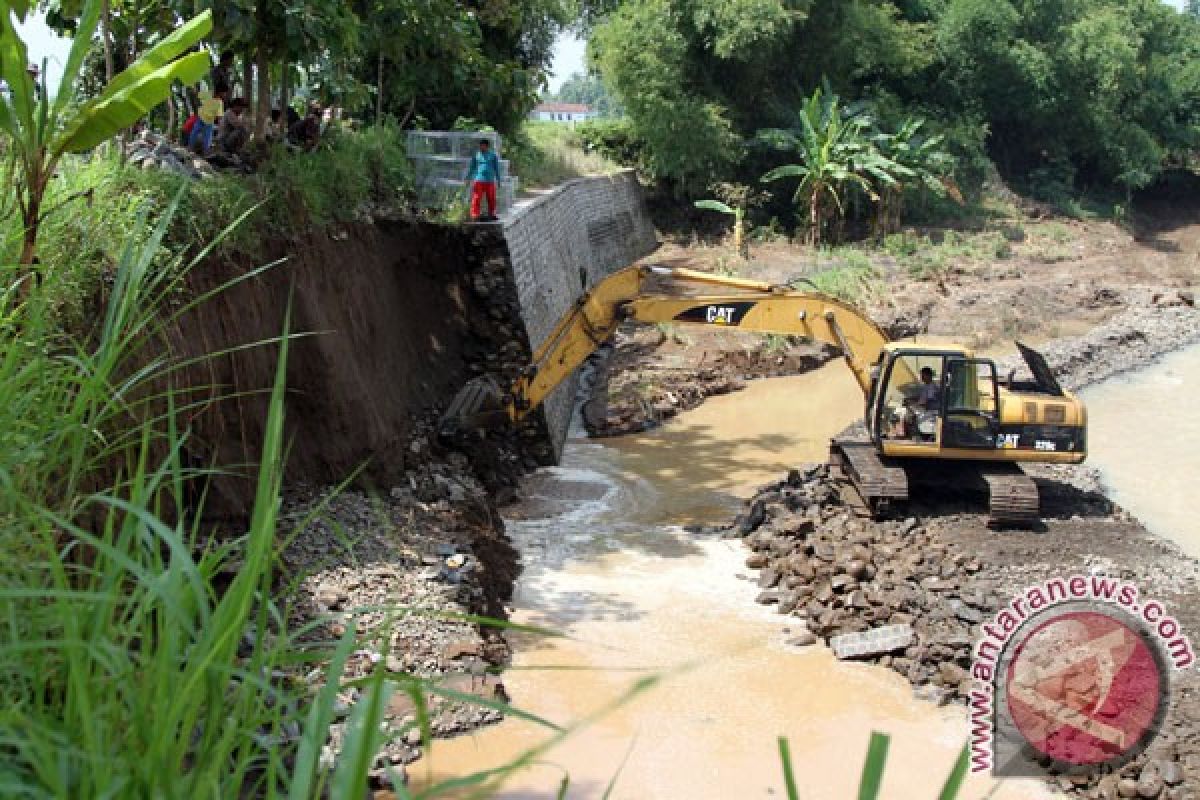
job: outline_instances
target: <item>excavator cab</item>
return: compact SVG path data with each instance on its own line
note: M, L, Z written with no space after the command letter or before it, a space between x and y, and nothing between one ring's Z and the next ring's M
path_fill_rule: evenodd
M956 349L924 349L890 346L885 349L880 385L873 394L880 399L873 421L874 439L886 453L918 457L940 455L944 449L995 450L1000 432L1000 391L994 361L972 357L968 351Z

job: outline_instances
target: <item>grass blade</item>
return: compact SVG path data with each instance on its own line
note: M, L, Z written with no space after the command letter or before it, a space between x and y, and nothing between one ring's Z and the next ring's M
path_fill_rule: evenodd
M956 800L965 778L969 764L969 751L968 746L964 744L958 758L939 795L939 800Z
M788 800L799 800L799 792L796 784L788 739L785 737L778 737L778 743L779 753L784 775L785 787L787 794Z
M881 786L883 773L886 763L891 738L887 734L873 732L869 743L867 756L863 766L858 795L859 800L877 800Z

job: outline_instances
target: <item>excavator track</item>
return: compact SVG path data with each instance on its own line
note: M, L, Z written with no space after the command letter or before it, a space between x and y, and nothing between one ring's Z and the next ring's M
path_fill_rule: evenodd
M895 502L902 502L908 499L908 478L903 468L888 465L882 460L873 444L867 441L833 439L830 446L830 465L852 488L859 500L856 504L852 498L848 498L859 513L876 517L887 511Z
M1015 464L990 464L981 468L980 473L988 488L989 500L990 522L997 526L1014 525L1025 525L1038 520L1040 509L1039 495L1036 483Z

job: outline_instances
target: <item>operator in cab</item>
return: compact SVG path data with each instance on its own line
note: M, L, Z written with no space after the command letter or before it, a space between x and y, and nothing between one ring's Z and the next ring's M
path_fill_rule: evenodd
M934 382L935 374L931 367L926 366L921 369L919 375L921 384L916 400L916 406L927 411L940 411L940 386Z
M899 408L895 409L891 418L890 437L901 439L911 439L917 441L930 441L935 434L936 428L936 416L940 412L941 400L941 387L935 380L935 371L927 366L919 370L919 381L914 390L910 390Z

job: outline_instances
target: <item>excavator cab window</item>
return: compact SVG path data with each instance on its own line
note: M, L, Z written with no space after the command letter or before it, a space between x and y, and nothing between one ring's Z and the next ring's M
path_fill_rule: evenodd
M948 358L945 364L943 407L942 446L949 448L974 448L991 449L995 447L998 428L998 384L994 362L987 360Z
M905 441L909 443L937 445L939 422L944 391L942 377L945 355L938 353L899 353L892 358L886 373L886 384L882 391L882 403L878 420L880 438Z

